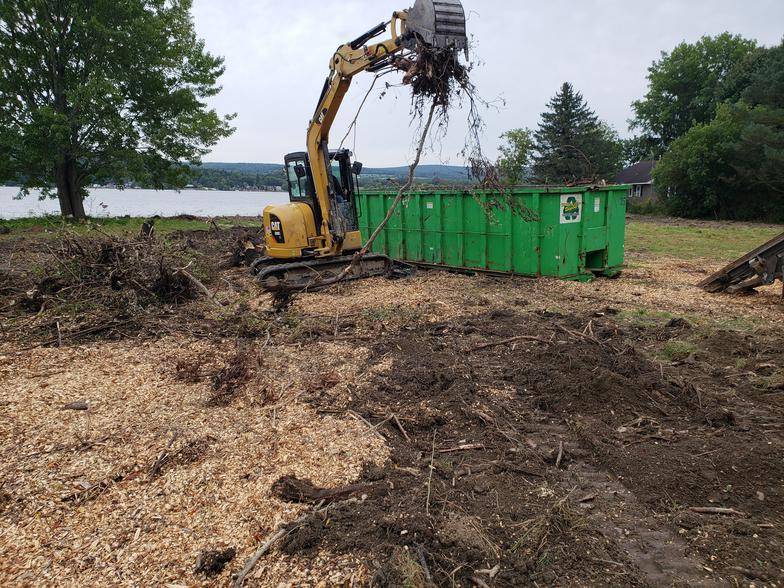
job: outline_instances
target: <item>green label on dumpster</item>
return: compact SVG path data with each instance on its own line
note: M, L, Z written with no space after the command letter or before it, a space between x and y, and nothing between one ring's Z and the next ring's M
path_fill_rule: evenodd
M583 200L582 194L565 194L561 196L561 224L579 223L581 219Z

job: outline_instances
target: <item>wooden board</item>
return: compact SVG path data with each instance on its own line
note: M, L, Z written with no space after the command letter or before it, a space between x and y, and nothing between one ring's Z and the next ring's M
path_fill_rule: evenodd
M740 283L755 275L754 269L748 263L758 257L766 258L784 253L784 232L782 234L728 265L698 284L698 287L710 292L720 292L732 285Z

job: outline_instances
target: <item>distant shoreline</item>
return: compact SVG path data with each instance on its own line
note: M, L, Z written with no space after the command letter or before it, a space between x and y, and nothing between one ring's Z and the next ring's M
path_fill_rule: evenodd
M184 215L202 217L247 216L255 217L261 215L265 206L288 202L288 194L282 191L212 190L185 189L181 190L154 190L139 188L128 188L123 190L108 188L91 188L85 202L85 211L88 216L96 218L119 217L148 217L157 216L168 218ZM59 202L57 198L40 198L40 192L34 191L27 197L17 199L18 187L6 186L0 188L0 218L9 219L40 217L59 213Z

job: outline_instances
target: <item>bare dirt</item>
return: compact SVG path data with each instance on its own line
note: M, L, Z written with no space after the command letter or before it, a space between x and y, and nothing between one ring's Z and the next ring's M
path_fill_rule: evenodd
M654 362L636 350L643 344L679 334L680 325L647 331L620 326L606 317L498 311L414 326L375 345L368 367L391 360L390 368L357 390L349 402L326 392L313 399L323 412L356 410L382 431L393 449L387 468L367 471L364 480L384 488L384 494L331 512L328 516L293 532L283 549L290 553L311 553L323 548L340 553L368 552L368 557L381 563L374 580L380 585L399 585L397 579L419 568L437 585L467 585L499 565L491 583L502 587L531 583L570 585L602 584L647 585L721 583L742 568L757 578L779 578L783 552L781 531L764 527L782 514L782 445L778 433L782 403L750 389L741 397L724 387L724 374L703 360L726 362L726 357L707 355L679 367ZM781 338L761 350L739 345L739 355L768 365L782 362ZM697 515L689 507L734 508L744 516ZM479 346L515 335L543 339L476 350ZM645 548L630 549L627 543L644 542ZM383 556L406 553L402 561ZM710 535L709 549L699 540ZM716 535L727 535L717 546Z
M83 319L71 306L48 302L43 312L17 304L14 294L0 299L4 324L0 355L0 516L6 529L0 539L0 576L4 583L62 585L78 583L225 585L265 539L283 525L289 532L249 575L245 585L510 586L616 585L621 586L778 586L784 584L784 436L784 338L779 290L767 289L754 299L707 295L690 287L712 264L637 255L622 279L583 284L424 272L403 281L377 279L298 297L291 308L275 315L241 270L228 265L200 274L214 298L150 299L145 316L135 326L53 343L48 323ZM175 236L190 260L217 249L231 255L230 239L207 234ZM47 255L46 247L33 246L34 255Z

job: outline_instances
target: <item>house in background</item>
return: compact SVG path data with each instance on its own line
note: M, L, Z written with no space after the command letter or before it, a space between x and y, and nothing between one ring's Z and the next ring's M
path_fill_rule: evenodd
M647 160L635 164L625 169L616 177L615 182L618 184L627 184L631 185L629 192L629 198L636 203L652 202L658 200L658 195L653 184L652 173L658 161L652 160Z

